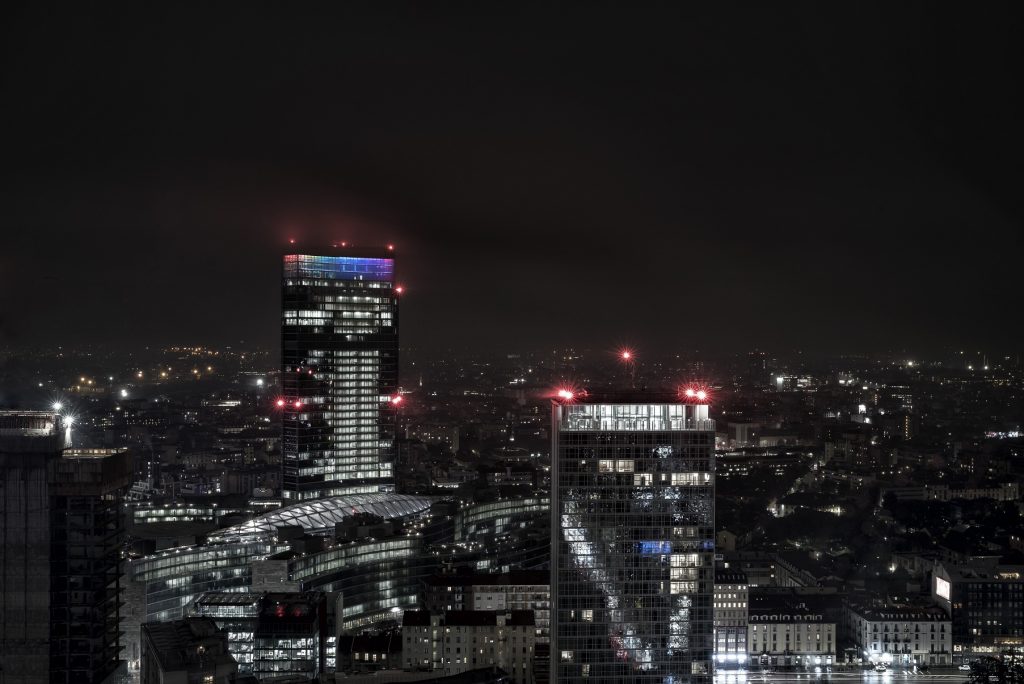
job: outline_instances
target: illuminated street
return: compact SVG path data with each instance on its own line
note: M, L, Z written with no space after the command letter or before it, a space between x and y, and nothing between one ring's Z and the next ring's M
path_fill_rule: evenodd
M965 682L967 673L948 668L928 674L912 674L901 671L878 673L871 670L854 670L820 674L801 672L779 672L767 674L739 672L741 673L723 672L717 673L714 678L715 684L757 684L761 682L781 683L786 682L800 682L806 684L812 682L848 682L861 681L873 684L896 684L902 682L914 682L921 683L929 681Z

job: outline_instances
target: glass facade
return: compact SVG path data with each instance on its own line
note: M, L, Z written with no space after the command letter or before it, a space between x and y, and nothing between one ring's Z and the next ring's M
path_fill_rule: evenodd
M552 601L555 608L552 651L556 681L637 682L710 682L713 639L714 534L714 422L708 419L708 406L631 399L595 400L573 403L555 403L553 409Z
M284 256L282 303L283 496L290 500L302 500L341 495L393 491L394 438L397 405L393 402L398 390L398 299L394 279L394 260L389 256L336 256L289 254Z
M550 501L546 498L537 497L522 499L506 499L463 507L458 514L455 529L455 540L473 540L491 535L501 535L526 526L542 515L546 521L550 511Z
M323 675L326 665L327 630L325 596L320 592L290 593L245 592L241 593L208 593L199 598L191 608L196 615L212 618L220 629L226 631L230 651L238 663L238 672L264 679L285 675L297 675L310 679Z
M340 593L341 607L336 619L343 630L358 630L375 623L395 618L396 612L417 605L423 581L438 570L439 564L433 556L425 553L421 536L406 535L371 541L342 543L333 548L289 560L287 571L289 579L300 583L303 590L315 590Z
M376 493L327 498L309 502L290 505L270 512L243 523L212 532L208 536L209 542L237 542L270 541L276 538L278 526L299 526L308 534L333 535L336 525L355 515L366 513L390 520L405 520L421 516L429 511L431 499L413 495Z
M274 553L289 549L286 545L258 541L252 542L190 547L178 547L131 562L129 566L130 577L143 588L144 621L161 622L182 618L185 609L197 595L212 591L244 591L251 583L252 563Z

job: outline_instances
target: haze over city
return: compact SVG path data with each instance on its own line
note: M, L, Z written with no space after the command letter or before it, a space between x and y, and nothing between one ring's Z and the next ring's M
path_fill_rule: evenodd
M337 5L292 13L225 6L194 11L179 7L19 8L6 23L4 185L5 248L0 253L0 343L38 345L62 340L107 345L251 342L276 346L276 289L264 274L291 237L306 245L395 243L406 256L401 273L417 306L408 306L405 343L430 348L600 346L626 338L648 347L745 350L752 335L759 347L838 351L1019 349L1021 291L1015 276L1021 233L1021 103L1012 38L1020 20L991 6L967 14L951 6L864 4L847 8L825 5L727 7L566 5L541 11L528 5ZM696 305L704 312L698 322L679 324Z

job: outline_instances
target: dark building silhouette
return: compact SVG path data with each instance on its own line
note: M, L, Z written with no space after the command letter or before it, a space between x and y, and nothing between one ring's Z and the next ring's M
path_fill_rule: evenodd
M4 684L97 684L110 680L123 669L119 626L124 528L119 503L131 482L132 468L128 452L108 449L64 449L69 427L59 415L47 412L6 412L0 412L0 525L4 539L0 551L0 653Z
M186 619L160 623L146 623L142 625L141 684L227 684L235 681L238 671L238 664L229 652L227 636L210 617L192 617Z

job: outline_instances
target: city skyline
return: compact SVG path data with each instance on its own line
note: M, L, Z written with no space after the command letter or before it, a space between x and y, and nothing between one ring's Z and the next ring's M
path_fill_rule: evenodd
M886 684L1015 684L1024 681L1024 374L1017 259L1024 241L1020 67L1010 65L1024 16L923 5L704 6L567 3L549 6L413 3L309 7L16 7L6 25L3 189L0 288L0 684L398 684Z

